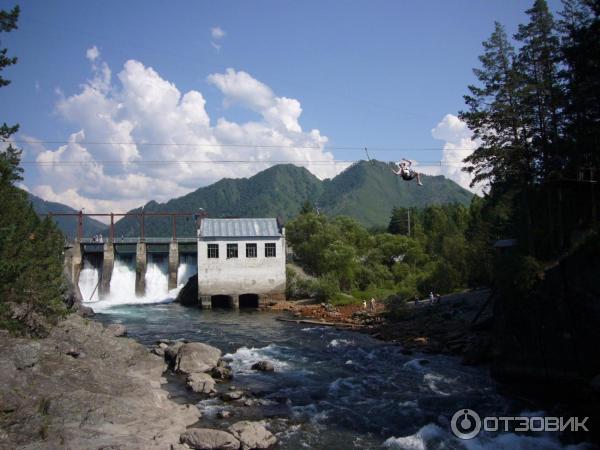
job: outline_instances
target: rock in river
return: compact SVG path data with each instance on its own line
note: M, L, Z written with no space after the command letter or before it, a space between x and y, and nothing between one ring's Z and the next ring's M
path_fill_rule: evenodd
M206 372L216 367L221 356L221 351L214 347L201 343L194 342L184 344L180 347L176 357L175 368L178 373L188 374L196 372Z
M275 369L273 365L270 361L262 360L254 364L250 367L254 370L266 372L273 372Z
M187 376L186 384L187 388L197 393L210 394L216 392L214 379L209 375L205 373L192 373Z
M191 449L202 450L222 449L223 450L236 450L240 448L240 442L231 434L227 432L219 430L204 428L191 428L180 436L181 443L187 444Z
M231 434L240 441L242 450L259 449L265 449L277 443L277 440L273 434L266 429L263 422L239 421L228 428Z

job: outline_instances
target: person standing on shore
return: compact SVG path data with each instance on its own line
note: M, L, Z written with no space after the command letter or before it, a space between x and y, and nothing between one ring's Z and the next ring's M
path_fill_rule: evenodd
M371 311L375 311L375 299L373 298L371 298L370 303L370 309Z
M434 300L434 296L433 291L430 291L429 298L430 304L433 304Z
M366 310L367 308L367 301L365 300L364 299L362 303L363 305L363 309Z

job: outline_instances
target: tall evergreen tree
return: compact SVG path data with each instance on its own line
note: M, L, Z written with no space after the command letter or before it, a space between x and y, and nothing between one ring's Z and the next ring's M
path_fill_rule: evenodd
M520 112L518 94L522 81L514 68L515 50L509 41L503 26L496 21L494 31L489 39L483 43L484 54L479 57L482 67L473 70L480 84L479 86L472 85L468 87L470 94L464 97L469 110L460 112L460 118L465 121L481 144L465 161L468 165L466 169L474 174L473 185L481 181L489 182L493 185L501 185L509 180L518 182L525 179L528 171L529 150L527 130Z
M564 162L560 157L561 136L564 127L562 115L564 96L558 73L561 56L559 39L554 19L545 0L535 0L533 7L526 11L529 17L529 23L520 26L514 38L522 44L518 53L516 68L523 80L520 90L519 108L525 116L524 125L529 129L533 152L534 181L545 181L551 172L563 168Z
M562 74L566 84L567 96L566 111L568 155L567 164L570 172L578 174L581 169L600 168L600 162L600 108L600 0L563 0L562 19L559 23L562 34L562 49L564 56L565 69ZM593 176L593 173L585 173L586 177Z

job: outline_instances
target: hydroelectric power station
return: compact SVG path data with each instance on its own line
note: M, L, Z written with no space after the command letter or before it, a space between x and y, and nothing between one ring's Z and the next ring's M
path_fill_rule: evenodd
M285 298L286 273L285 268L286 248L284 227L275 218L230 218L220 219L206 218L206 214L194 214L197 232L195 237L178 237L176 233L176 217L192 213L148 213L110 214L111 223L108 239L83 237L83 212L76 214L79 221L77 237L65 254L65 264L74 286L78 286L84 303L99 302L98 306L128 303L150 303L172 300L177 293L176 289L184 285L192 276L197 276L197 305L205 309L215 307L259 307L269 300L280 300ZM144 237L144 219L146 215L172 215L173 232L171 237ZM114 216L137 215L140 220L140 237L114 237Z

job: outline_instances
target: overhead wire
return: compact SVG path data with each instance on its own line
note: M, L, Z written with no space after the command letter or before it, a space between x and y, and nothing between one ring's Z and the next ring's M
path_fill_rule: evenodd
M187 147L210 148L241 148L254 149L259 148L282 149L307 149L330 150L344 150L365 151L365 146L332 146L328 145L320 146L290 145L260 144L246 143L248 144L232 143L180 143L168 142L164 143L156 142L139 142L131 141L127 142L109 141L104 142L100 141L80 141L58 140L33 140L11 139L2 142L18 144L68 144L91 145L133 145L143 147ZM417 147L385 146L381 147L375 146L367 146L368 150L375 151L443 151L443 148L435 147ZM457 151L473 151L473 148L455 148L446 150Z

